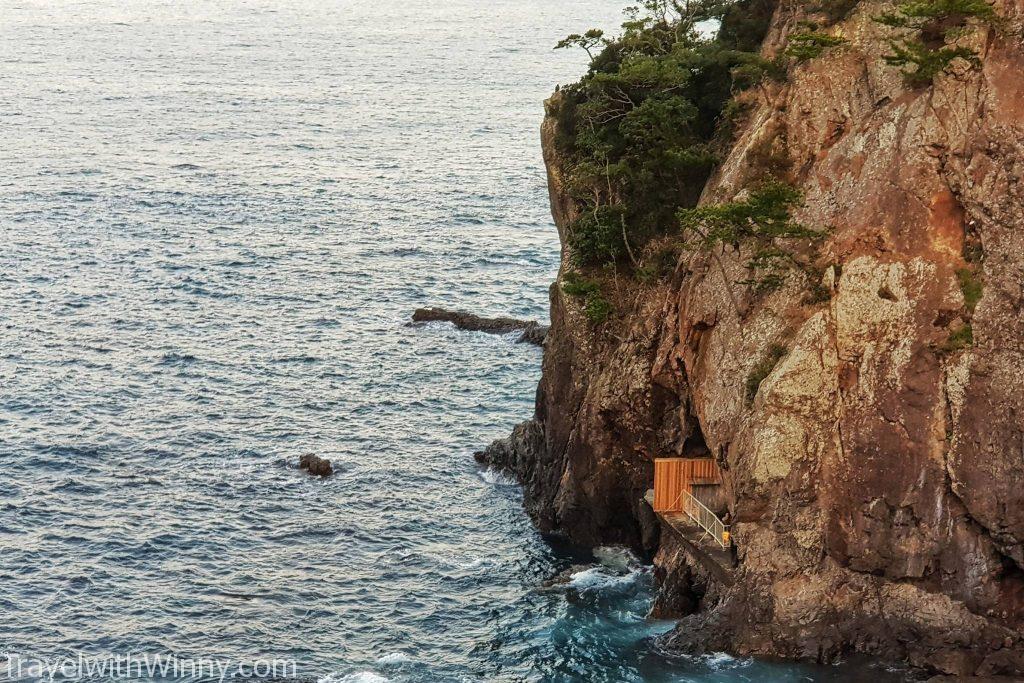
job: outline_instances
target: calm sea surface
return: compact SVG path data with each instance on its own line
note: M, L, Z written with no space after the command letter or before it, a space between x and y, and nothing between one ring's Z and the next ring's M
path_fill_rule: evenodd
M672 659L658 653L650 638L671 626L644 620L652 591L650 573L622 551L559 548L542 540L525 517L517 487L474 464L471 453L531 414L541 351L505 338L405 325L414 307L431 304L542 319L559 252L549 215L537 133L545 95L583 70L582 55L550 51L566 32L618 22L619 0L381 0L377 2L44 2L0 0L0 676L16 661L131 652L251 661L256 658L294 659L300 676L310 681L638 681L829 680L842 673L728 658ZM319 481L293 468L304 452L330 457L341 472ZM562 571L568 583L544 584Z

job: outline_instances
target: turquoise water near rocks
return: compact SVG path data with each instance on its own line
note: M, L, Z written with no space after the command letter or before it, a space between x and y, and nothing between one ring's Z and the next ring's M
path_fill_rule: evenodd
M291 658L302 679L324 681L621 681L856 680L862 669L818 669L726 657L674 658L659 651L651 638L672 625L645 620L652 593L650 571L620 551L567 548L539 537L522 511L518 487L473 463L471 453L531 414L541 351L502 337L457 332L445 325L406 326L414 307L433 304L542 320L559 254L550 219L537 135L545 95L583 70L583 57L549 49L569 31L617 23L619 2L577 0L316 2L52 2L0 0L0 511L0 678L14 657L52 659L83 653L171 653L193 658ZM328 480L311 479L293 467L303 452L331 458L340 472Z

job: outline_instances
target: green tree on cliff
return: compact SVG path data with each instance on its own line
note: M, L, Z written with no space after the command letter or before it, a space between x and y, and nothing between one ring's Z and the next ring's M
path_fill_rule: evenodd
M608 41L604 37L604 32L599 29L591 29L583 34L571 34L556 45L555 49L561 49L571 47L577 47L583 49L593 62L595 55L593 50L601 45L606 45Z
M903 34L901 38L889 41L892 52L883 58L888 64L901 67L907 83L912 86L928 86L939 73L947 72L956 60L975 67L980 65L980 58L976 51L968 47L952 44L972 26L987 25L1001 26L1002 22L992 5L985 0L908 0L897 5L896 10L874 17L876 21L899 31Z
M608 39L599 29L569 36L555 47L581 47L592 57L589 71L579 82L564 89L556 101L560 152L567 161L568 187L577 202L579 218L569 226L570 244L578 266L584 267L626 261L638 266L638 255L650 239L677 229L676 211L694 206L716 161L714 140L723 109L734 93L780 71L755 53L768 27L770 0L743 0L733 4L718 0L644 0L639 6L628 8L621 35ZM702 22L719 22L721 27L714 37L701 32Z

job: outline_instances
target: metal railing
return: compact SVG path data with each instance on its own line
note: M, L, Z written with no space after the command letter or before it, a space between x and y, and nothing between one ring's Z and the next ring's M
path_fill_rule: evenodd
M680 507L680 511L688 516L709 536L723 549L728 548L730 543L730 527L724 524L719 517L706 506L698 500L687 490L683 489L672 508L676 508L677 503Z

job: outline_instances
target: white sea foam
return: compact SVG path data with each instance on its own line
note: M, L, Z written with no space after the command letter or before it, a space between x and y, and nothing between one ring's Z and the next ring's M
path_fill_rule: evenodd
M416 557L427 560L428 562L448 569L471 570L477 569L495 564L496 560L492 557L480 557L468 554L450 555L446 555L439 553L424 552L422 553L413 553Z
M462 569L474 569L489 565L493 563L493 559L489 558L477 558L467 562L456 562L457 566Z
M712 667L720 667L727 666L736 662L736 658L724 652L718 652L705 655L705 660L708 665Z
M367 671L343 674L330 674L319 679L317 683L388 683L389 679L373 672Z
M607 569L601 566L597 566L574 573L571 577L568 585L580 591L619 589L626 587L634 583L639 572L633 572L623 575L610 574Z
M484 481L490 484L498 486L514 486L518 482L506 472L497 469L489 468L480 470L479 475Z
M399 652L395 652L384 655L377 660L378 665L385 666L394 666L409 663L412 659L404 653Z
M717 652L700 656L700 659L707 667L714 671L718 671L741 668L752 664L753 660L749 658L738 658L723 652Z

